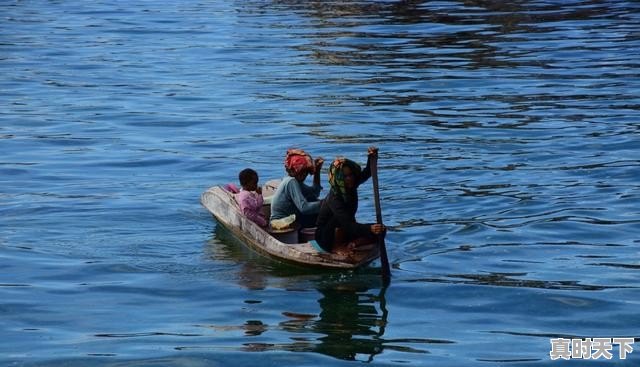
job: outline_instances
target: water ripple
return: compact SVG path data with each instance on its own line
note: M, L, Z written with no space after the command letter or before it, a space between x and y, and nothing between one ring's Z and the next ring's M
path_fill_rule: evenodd
M3 17L0 45L0 283L3 299L3 349L0 365L114 365L255 364L256 355L267 364L340 365L356 360L387 365L423 365L550 364L547 338L634 334L636 325L640 198L639 151L640 113L640 6L634 1L507 2L423 1L376 2L348 1L137 2L5 2L0 7ZM229 238L197 201L207 186L235 181L240 168L255 167L262 180L283 177L282 156L294 145L329 160L341 154L364 164L368 145L380 146L379 172L383 219L390 230L386 239L393 275L391 288L380 290L379 263L357 272L319 273L286 267L262 258ZM371 223L375 217L370 183L361 186L359 220Z

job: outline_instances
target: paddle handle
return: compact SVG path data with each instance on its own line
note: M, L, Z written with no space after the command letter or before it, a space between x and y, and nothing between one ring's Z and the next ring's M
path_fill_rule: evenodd
M371 157L370 168L371 174L373 187L374 201L375 210L376 214L376 221L378 224L382 224L382 217L380 201L379 188L379 183L377 171L377 157Z
M378 224L382 224L382 217L380 201L378 178L377 161L377 155L372 155L370 158L370 168L373 187L375 211L376 211L376 220ZM382 267L382 276L385 286L389 284L391 274L390 269L384 236L385 235L378 235L377 240L379 248Z

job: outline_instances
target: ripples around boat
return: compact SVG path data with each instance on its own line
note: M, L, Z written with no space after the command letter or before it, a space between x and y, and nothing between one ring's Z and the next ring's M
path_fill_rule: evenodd
M26 366L159 365L347 365L353 360L382 365L558 365L549 356L552 338L637 337L637 283L640 260L640 4L632 1L320 1L108 2L3 2L0 6L0 262L1 364ZM378 264L356 272L320 273L284 266L251 253L225 232L197 202L207 186L235 181L240 168L256 168L262 181L283 176L282 155L291 146L302 147L328 161L341 154L363 163L368 145L380 147L381 199L393 276L390 288L381 287ZM374 221L371 185L361 186L359 220ZM612 364L638 365L640 351L620 360L614 347Z

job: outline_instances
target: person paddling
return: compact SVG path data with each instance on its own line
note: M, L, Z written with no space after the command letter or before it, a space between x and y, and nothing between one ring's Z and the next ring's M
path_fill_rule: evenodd
M329 169L329 177L330 191L322 202L316 223L315 240L321 248L328 252L348 252L354 250L362 243L370 243L372 238L376 235L384 234L386 227L381 224L362 224L357 222L355 217L358 207L358 186L371 177L370 162L372 158L377 157L378 149L372 146L368 148L368 157L367 164L364 170L354 161L344 158L338 158L334 160Z

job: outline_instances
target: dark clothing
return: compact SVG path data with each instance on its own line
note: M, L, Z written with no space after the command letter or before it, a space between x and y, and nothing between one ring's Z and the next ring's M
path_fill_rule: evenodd
M355 187L348 197L345 197L336 190L332 189L323 201L317 218L315 237L316 242L326 251L331 251L335 241L335 230L340 227L345 234L345 241L349 242L357 238L371 235L370 225L357 223L355 217L358 207L358 202L357 187L368 179L371 175L368 161L367 166L356 179Z

